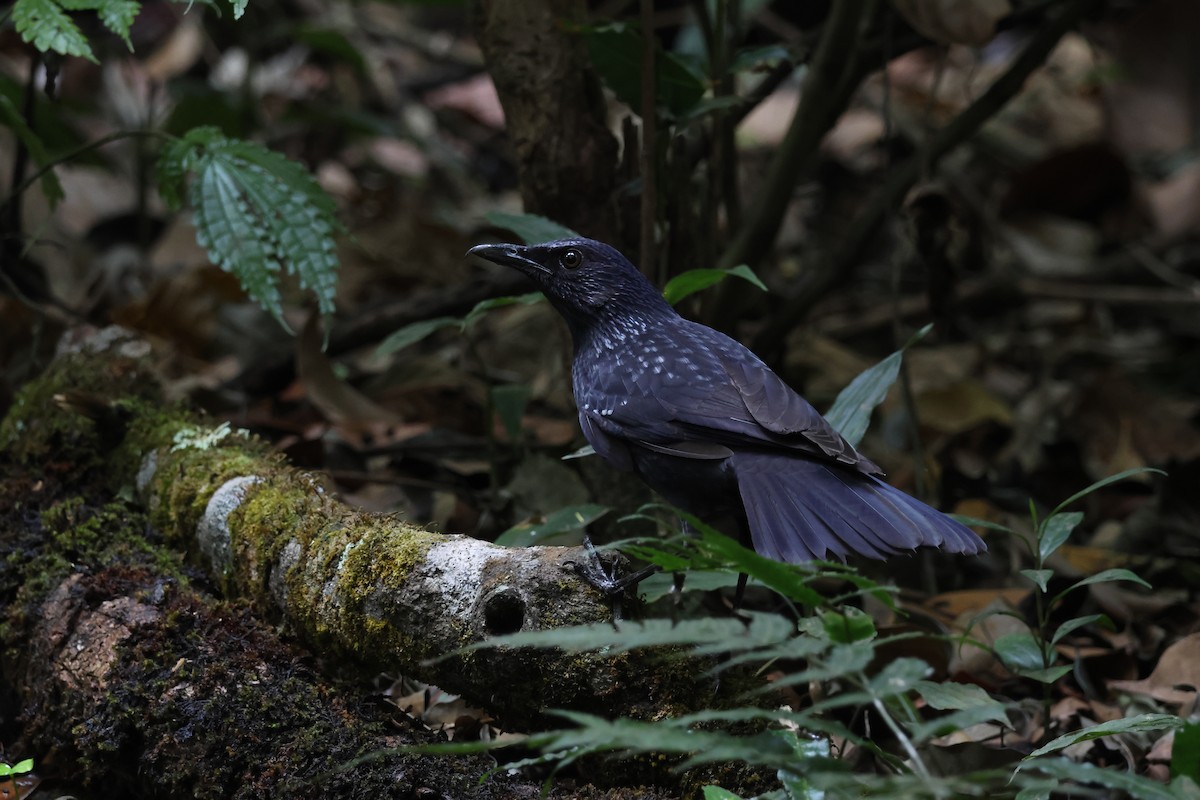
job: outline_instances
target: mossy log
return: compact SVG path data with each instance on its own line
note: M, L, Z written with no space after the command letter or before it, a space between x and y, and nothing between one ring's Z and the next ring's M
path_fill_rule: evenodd
M261 442L224 425L201 423L186 411L167 405L153 376L151 347L128 332L113 328L69 335L47 373L21 391L0 428L0 444L15 462L37 468L65 450L76 468L102 473L112 497L133 500L146 509L153 528L181 549L198 554L227 598L243 598L284 621L320 654L399 671L463 696L497 716L507 728L533 729L546 725L545 710L560 708L649 719L695 709L711 702L717 686L703 665L631 652L614 656L503 648L460 651L495 634L612 620L611 602L580 579L570 565L586 557L578 548L506 549L464 536L441 535L387 516L352 510L328 495L318 477L295 470Z

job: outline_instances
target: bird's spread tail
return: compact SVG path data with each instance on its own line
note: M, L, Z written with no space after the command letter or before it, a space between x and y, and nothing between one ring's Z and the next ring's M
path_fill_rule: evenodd
M953 553L974 554L987 549L981 538L965 526L878 479L821 462L792 456L742 451L734 454L733 463L755 550L762 555L795 564L816 559L843 559L852 552L878 559L921 546L936 546Z

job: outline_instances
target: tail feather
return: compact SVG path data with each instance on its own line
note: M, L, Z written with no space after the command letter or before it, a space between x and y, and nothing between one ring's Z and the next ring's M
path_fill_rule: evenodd
M734 452L733 463L755 550L765 556L792 563L831 558L844 560L851 552L877 559L923 546L935 546L954 553L975 554L987 548L974 532L945 515L876 478L814 460L774 454Z

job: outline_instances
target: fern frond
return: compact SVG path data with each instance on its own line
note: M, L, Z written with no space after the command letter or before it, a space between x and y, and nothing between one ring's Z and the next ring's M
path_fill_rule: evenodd
M60 5L51 0L17 0L12 9L12 16L16 30L23 40L42 52L54 52L66 56L79 56L99 64L86 38Z

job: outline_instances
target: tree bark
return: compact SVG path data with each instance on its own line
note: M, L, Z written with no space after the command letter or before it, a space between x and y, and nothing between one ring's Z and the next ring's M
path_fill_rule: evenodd
M547 216L585 235L610 242L620 242L615 199L618 143L607 127L606 106L599 78L591 68L586 46L574 26L584 23L587 5L581 0L476 0L472 23L505 112L507 130L513 147L521 194L526 211Z

